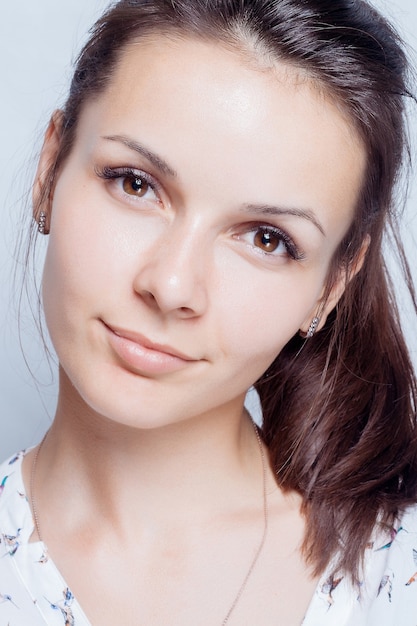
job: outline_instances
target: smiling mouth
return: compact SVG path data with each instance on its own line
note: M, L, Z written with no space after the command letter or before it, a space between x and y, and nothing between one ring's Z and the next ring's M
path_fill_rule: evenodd
M103 322L106 329L109 343L113 351L121 362L130 369L140 374L149 375L153 375L171 373L185 368L191 364L198 361L168 345L155 343L151 341L141 334L132 331L110 326Z

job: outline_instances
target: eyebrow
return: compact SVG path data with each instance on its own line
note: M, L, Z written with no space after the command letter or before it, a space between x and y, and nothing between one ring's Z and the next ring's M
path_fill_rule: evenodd
M308 209L289 208L270 205L246 204L243 208L243 212L253 213L260 215L289 215L305 219L312 223L320 232L324 236L326 236L325 230L312 211Z
M144 157L156 167L159 171L168 176L175 178L177 177L176 171L162 158L142 144L124 135L112 135L108 136L103 136L103 139L120 143ZM243 212L254 213L260 215L289 215L302 218L311 222L320 232L324 236L326 236L325 230L312 211L307 209L306 210L295 208L286 208L272 205L256 204L246 204L243 208Z
M177 177L177 174L173 168L171 168L165 160L147 148L142 144L124 135L112 135L108 136L104 136L103 139L120 143L144 157L158 169L162 174L172 177Z

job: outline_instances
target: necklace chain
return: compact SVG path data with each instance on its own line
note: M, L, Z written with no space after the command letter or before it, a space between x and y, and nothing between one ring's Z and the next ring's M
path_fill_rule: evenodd
M47 431L44 436L37 448L35 455L33 459L31 470L30 481L30 499L31 505L34 524L37 535L40 542L44 542L43 541L40 530L39 517L35 497L35 485L36 473L39 455L46 440L49 431Z
M267 471L265 455L259 433L256 424L252 421L255 432L260 452L262 467L262 486L263 508L263 529L261 539L257 549L242 583L221 625L225 626L228 622L240 599L245 589L249 579L254 570L265 543L267 535L269 514L268 505L266 477Z
M265 455L259 433L256 424L252 422L253 424L258 444L262 463L262 486L263 508L263 529L261 539L247 572L229 609L225 617L222 622L222 626L226 626L228 623L232 614L239 602L242 596L248 582L254 570L265 543L267 535L269 514L268 509L268 504L266 478L267 471ZM35 495L35 488L36 474L39 456L43 446L47 438L49 430L47 431L37 449L32 463L30 479L30 500L34 524L39 541L43 543L40 527L39 518Z

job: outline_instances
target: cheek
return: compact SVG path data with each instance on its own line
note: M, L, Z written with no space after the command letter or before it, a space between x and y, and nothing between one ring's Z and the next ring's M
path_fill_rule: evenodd
M83 181L82 177L69 163L61 176L55 189L54 198L51 213L51 226L44 272L44 284L43 288L45 303L62 298L66 303L75 299L79 302L90 292L94 293L101 283L105 282L112 265L125 247L121 242L116 220L106 213L106 207L101 198L97 198ZM75 187L73 181L80 181Z
M54 343L67 337L70 330L76 327L81 314L91 316L102 302L109 284L109 259L116 258L109 244L107 234L102 227L92 226L86 210L84 218L80 217L81 212L74 209L75 203L64 204L56 202L52 210L52 219L43 277L43 302L47 324Z
M267 368L284 346L299 330L301 326L310 315L312 316L321 293L323 281L322 272L304 272L299 269L291 271L279 271L266 277L259 272L248 272L244 279L229 280L222 291L220 317L222 321L221 342L225 350L229 352L237 362L260 374Z
M43 304L47 325L56 349L64 338L69 336L71 326L75 324L79 316L80 311L85 307L85 298L84 294L88 293L87 284L87 276L81 254L77 254L78 250L72 237L66 239L51 234L45 262L42 291L43 297Z

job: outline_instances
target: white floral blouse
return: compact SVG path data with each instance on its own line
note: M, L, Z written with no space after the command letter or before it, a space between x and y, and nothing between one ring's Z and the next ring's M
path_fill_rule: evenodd
M48 555L46 545L40 542L29 543L34 525L21 474L22 452L0 466L0 626L91 626L89 622L67 584ZM408 509L404 516L386 536L379 535L369 546L366 556L363 581L354 588L345 578L333 578L325 574L319 582L303 622L302 626L417 626L417 506Z

